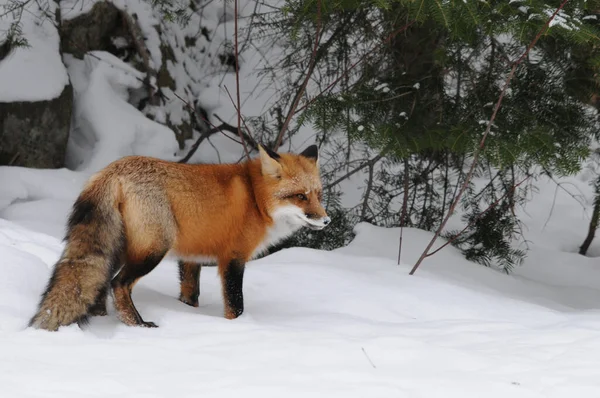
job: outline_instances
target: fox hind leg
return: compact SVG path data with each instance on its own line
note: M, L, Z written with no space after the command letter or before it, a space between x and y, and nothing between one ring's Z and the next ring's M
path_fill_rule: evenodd
M132 289L139 279L153 270L162 260L166 252L159 254L153 254L149 255L140 263L127 263L112 281L112 287L114 299L114 303L119 319L124 323L130 326L158 327L154 322L144 321L134 305L131 296Z
M184 261L179 261L180 292L179 300L184 303L193 307L198 307L199 303L198 300L200 292L199 289L199 281L202 265L203 264Z

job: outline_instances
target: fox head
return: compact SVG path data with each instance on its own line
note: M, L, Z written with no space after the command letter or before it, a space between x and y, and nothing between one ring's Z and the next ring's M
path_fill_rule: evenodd
M269 211L271 217L277 222L282 221L293 227L307 227L313 230L321 230L330 223L330 219L321 203L322 197L322 188L319 169L318 149L316 145L311 145L299 154L283 153L279 154L263 146L259 146L261 171L264 181L264 185L268 191Z

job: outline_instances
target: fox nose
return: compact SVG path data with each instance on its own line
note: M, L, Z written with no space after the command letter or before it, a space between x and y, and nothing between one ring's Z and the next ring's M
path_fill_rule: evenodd
M328 225L331 221L330 217L326 217L322 219L324 225Z

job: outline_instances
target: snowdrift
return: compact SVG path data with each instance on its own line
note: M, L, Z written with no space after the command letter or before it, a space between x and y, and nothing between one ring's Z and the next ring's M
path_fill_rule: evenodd
M179 302L176 263L166 260L135 287L133 295L141 314L160 325L158 329L132 328L117 322L109 301L109 316L93 319L84 331L73 325L52 333L25 328L63 246L60 239L0 219L0 357L0 383L4 395L12 397L45 396L120 396L137 397L192 396L229 397L244 393L250 396L381 397L538 397L595 396L600 383L597 376L600 347L600 277L595 259L545 247L534 247L525 265L512 276L468 262L451 246L427 261L414 277L407 272L431 235L421 230L405 230L403 264L396 265L398 230L358 224L354 241L347 247L329 252L298 248L284 250L248 264L245 280L246 313L232 322L223 318L220 285L214 266L202 271L200 308L193 308Z

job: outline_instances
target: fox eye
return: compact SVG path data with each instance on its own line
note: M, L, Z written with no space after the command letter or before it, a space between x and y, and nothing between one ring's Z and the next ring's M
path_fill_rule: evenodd
M296 195L299 199L304 201L308 199L307 198L305 194L300 193Z

